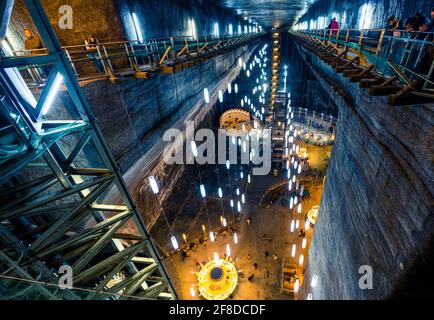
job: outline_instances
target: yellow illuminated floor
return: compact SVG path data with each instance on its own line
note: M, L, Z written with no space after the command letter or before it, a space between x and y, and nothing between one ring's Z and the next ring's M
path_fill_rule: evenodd
M230 297L237 285L238 281L238 273L233 263L227 260L217 259L209 262L204 266L198 274L198 288L202 297L208 300L224 300Z

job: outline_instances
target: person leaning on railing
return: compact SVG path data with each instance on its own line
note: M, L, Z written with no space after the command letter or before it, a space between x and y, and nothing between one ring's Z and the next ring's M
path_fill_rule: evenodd
M413 38L419 40L429 41L433 41L434 23L434 7L431 11L431 18L429 19L424 15L422 13L418 13L414 16L408 19L405 24L406 30L408 32L414 34ZM416 72L423 75L428 76L434 59L434 49L433 45L426 46L426 50L421 62L416 68ZM430 77L430 80L433 80L434 76L434 72Z
M431 16L431 21L423 14L421 13L417 13L416 15L407 19L405 23L405 28L406 32L410 33L413 32L427 32L427 31L430 27L430 23L431 23L433 15L432 13ZM419 37L417 38L424 36L420 34L416 36Z
M87 39L84 42L86 46L86 50L90 52L87 56L94 64L96 68L99 73L103 73L104 72L104 68L98 51L98 47L100 43L97 38L93 35L89 35Z
M390 16L387 20L387 23L385 28L386 30L386 35L392 35L396 37L401 37L401 32L399 31L404 29L401 19L399 19L394 16Z
M427 47L425 54L420 65L418 69L419 73L421 73L425 75L429 75L429 72L432 66L434 59L434 45L431 45ZM427 40L434 42L434 7L431 11L431 16L430 20L420 26L420 31L422 32L431 33L430 35L429 33ZM430 81L434 79L434 71L433 73L430 77Z
M41 54L44 48L43 44L39 36L34 34L30 29L26 28L25 27L24 32L25 39L24 44L25 49L30 55L37 54ZM47 79L49 74L50 74L50 69L46 66L42 66L38 68L33 69L39 72L39 76L44 79Z
M419 29L420 29L421 32L434 32L434 7L431 12L431 16L430 19L426 19L426 22L421 25ZM432 38L431 40L433 40Z
M25 42L24 40L25 49L31 52L34 50L42 49L43 47L42 41L41 40L39 36L33 34L33 32L29 29L25 28L24 30Z

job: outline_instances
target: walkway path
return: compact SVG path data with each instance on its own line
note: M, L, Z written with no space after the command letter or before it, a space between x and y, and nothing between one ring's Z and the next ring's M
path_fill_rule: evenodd
M238 260L236 264L238 270L244 272L244 278L240 279L239 285L232 298L237 300L268 299L292 299L292 297L280 293L282 258L291 259L291 250L293 243L297 243L297 252L293 262L297 264L301 252L305 255L304 262L308 261L307 254L312 233L312 228L307 232L308 242L306 249L302 250L301 246L302 240L299 236L299 230L290 233L290 227L293 216L288 207L281 205L279 199L270 209L259 208L258 203L263 193L272 185L280 181L282 177L262 176L253 178L247 196L248 202L244 208L238 231L239 244L235 245L232 236L228 234L219 236L215 242L200 246L193 254L182 261L181 256L174 256L173 260L182 283L182 291L180 295L185 299L200 299L196 289L196 296L192 297L189 290L196 282L197 262L203 262L213 258L215 251L222 257L226 251L226 244L230 243L232 257ZM330 152L331 148L323 149L319 147L307 145L312 167L324 172L327 164L326 157ZM303 228L306 215L312 206L319 205L322 192L322 178L316 181L317 187L310 188L311 198L303 202L303 209L300 219L300 228ZM248 279L250 275L255 275L251 283ZM246 223L247 218L251 218L251 224ZM256 270L254 264L258 265Z

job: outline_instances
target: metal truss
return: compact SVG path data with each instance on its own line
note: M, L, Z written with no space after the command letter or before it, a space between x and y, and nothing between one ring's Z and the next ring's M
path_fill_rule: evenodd
M132 199L89 106L75 78L69 62L61 47L39 0L23 0L47 50L47 54L29 57L10 57L0 56L0 299L176 299L177 295L160 259L158 252ZM39 95L33 95L19 72L29 68L40 68L51 69ZM11 0L0 3L0 41L4 38L13 4ZM59 288L60 267L64 265L71 266L73 279L72 288L65 289ZM54 96L57 91L60 98Z

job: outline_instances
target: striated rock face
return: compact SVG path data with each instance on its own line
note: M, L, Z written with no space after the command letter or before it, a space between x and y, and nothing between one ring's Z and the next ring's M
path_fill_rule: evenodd
M299 22L306 22L309 24L311 20L315 21L320 17L325 17L325 27L327 27L332 17L336 17L342 28L384 28L388 17L392 15L399 18L404 23L407 18L414 16L418 12L422 12L429 17L433 4L431 0L418 0L416 1L402 0L317 0L300 19Z
M218 6L216 1L202 0L113 0L122 22L125 27L125 32L128 39L138 39L132 17L133 12L136 14L140 22L144 38L153 39L172 37L177 38L182 40L185 36L191 36L193 31L191 21L195 21L193 28L198 36L211 35L215 33L215 23L219 23L219 35L228 35L229 24L233 24L233 32L238 32L238 24L243 25L248 24L232 11Z
M428 245L434 233L434 215L432 211L433 179L432 161L433 157L433 104L390 107L384 97L370 97L365 89L360 89L357 83L350 82L312 54L303 49L301 54L339 107L339 116L335 144L316 226L309 255L309 263L304 291L313 293L314 299L379 299L389 297L411 272L416 259L424 256L429 250ZM359 268L365 264L373 268L373 290L363 290L359 289ZM350 106L324 81L324 77L340 85L355 105ZM310 280L316 274L319 278L317 288L310 288Z

